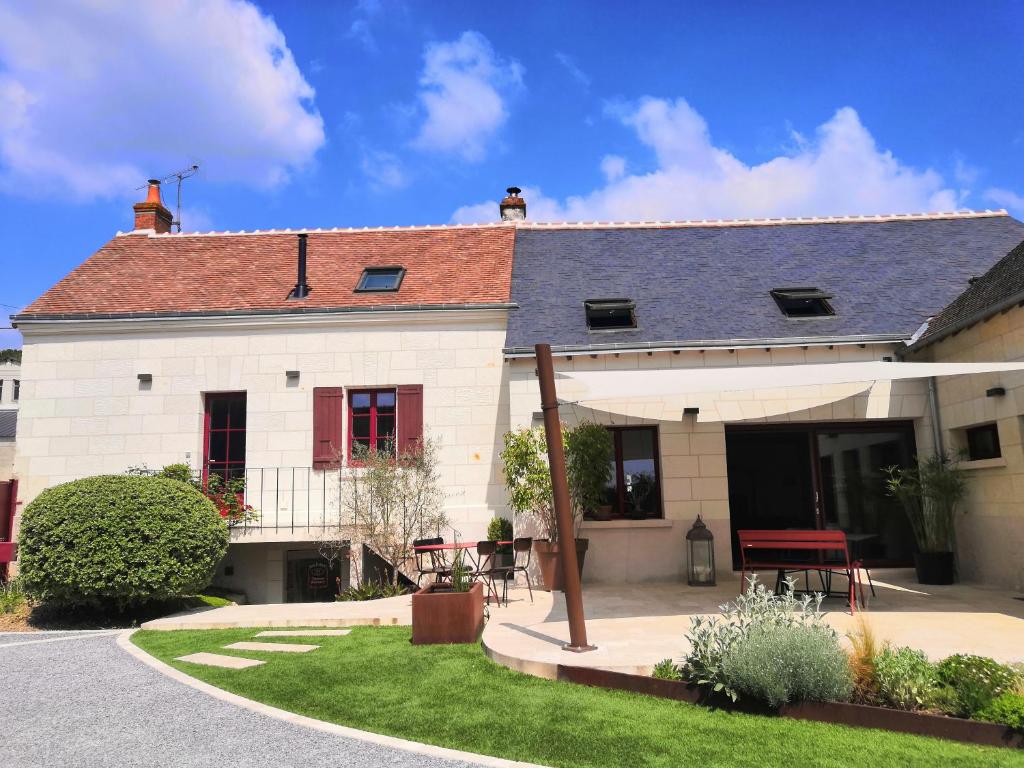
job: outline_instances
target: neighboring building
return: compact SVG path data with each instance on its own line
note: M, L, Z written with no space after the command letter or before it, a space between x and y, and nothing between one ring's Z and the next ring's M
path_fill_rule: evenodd
M168 234L169 215L151 190L149 202L137 205L136 231L120 234L15 318L24 340L21 420L17 464L24 504L46 487L79 477L184 461L200 472L247 477L248 499L263 515L259 524L233 531L229 557L218 572L217 583L247 591L250 601L274 602L311 598L298 574L317 553L316 540L339 507L328 466L357 440L411 446L428 433L441 445L441 472L452 526L465 537L482 537L489 519L506 506L496 455L507 424L502 359L515 231L510 225L186 234ZM293 298L300 252L305 245L308 297Z
M6 480L13 476L15 452L15 443L17 427L17 408L20 400L21 378L21 368L19 363L11 362L0 362L0 481Z
M316 538L338 513L335 465L355 441L412 444L429 434L441 444L441 474L453 527L464 540L482 537L491 515L508 513L499 455L506 430L540 422L533 344L551 343L559 372L766 367L900 358L917 330L1024 239L1024 225L1001 212L758 221L613 224L542 224L525 221L525 204L514 189L501 204L502 221L484 225L170 235L170 218L154 185L146 202L136 205L136 229L116 237L14 319L25 338L16 467L25 504L45 487L81 476L184 461L201 473L247 477L247 497L262 519L235 530L217 583L246 591L251 602L316 599L299 576L318 556ZM719 569L731 571L730 543L737 528L842 528L868 564L909 565L913 544L905 515L883 491L882 468L934 450L927 381L917 380L827 384L583 404L575 381L559 379L562 418L605 423L614 433L616 456L605 519L583 523L591 543L584 576L589 581L624 582L679 578L684 569L685 533L699 513L716 536ZM516 520L517 532L530 533L530 523Z
M943 446L946 451L962 455L962 467L969 470L969 497L958 523L959 568L966 579L1024 591L1024 440L1024 373L992 374L959 377L936 383ZM939 362L1024 361L1024 242L983 275L928 324L928 328L912 347L914 360Z
M954 300L973 275L981 274L1024 239L1024 225L1002 213L957 214L772 221L568 225L520 224L517 235L511 297L519 308L510 314L505 353L510 362L510 422L513 427L541 423L532 345L540 339L553 344L557 372L762 366L895 359L923 322ZM622 582L681 577L685 564L684 536L699 513L714 532L720 570L737 568L734 532L742 528L841 528L848 533L857 556L874 565L911 565L913 540L905 514L884 491L882 469L933 451L927 382L916 380L700 393L683 398L627 398L586 408L569 379L558 380L562 415L568 423L587 418L610 426L616 439L615 479L609 494L614 519L585 521L582 533L591 540L583 578L593 581ZM1002 361L999 349L978 359ZM755 367L745 375L755 388Z

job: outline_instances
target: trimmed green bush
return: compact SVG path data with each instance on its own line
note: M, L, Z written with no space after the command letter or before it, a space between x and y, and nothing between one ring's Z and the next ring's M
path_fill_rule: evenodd
M678 681L682 680L682 672L672 659L663 659L653 666L651 677L658 679L662 679Z
M1024 731L1024 695L1015 693L1003 693L975 714L974 719L1002 724L1015 729Z
M201 493L185 483L165 478L120 475L85 478L46 489L23 510L19 541L20 576L24 590L37 601L59 606L128 609L148 602L173 599L196 594L209 584L218 561L224 556L228 541L227 525L212 503Z
M835 633L828 628L810 625L760 627L730 647L722 659L722 672L728 686L742 696L748 696L765 701L774 707L793 701L848 701L851 695L853 684L847 655L840 645Z
M968 717L981 710L1003 693L1011 690L1017 681L1017 676L1014 670L988 657L965 654L959 654L948 657L939 664L937 670L939 679L955 691L957 706L955 714Z
M880 699L884 703L897 709L914 710L929 706L935 695L938 688L938 677L935 667L927 658L923 652L907 647L895 648L887 648L875 658L875 667Z

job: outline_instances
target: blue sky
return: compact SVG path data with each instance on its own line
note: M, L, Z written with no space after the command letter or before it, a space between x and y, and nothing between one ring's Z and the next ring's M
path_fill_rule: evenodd
M1017 3L659 3L261 2L218 0L141 4L12 1L0 8L0 252L4 266L0 313L28 303L130 222L144 180L200 161L201 173L185 184L185 230L355 226L491 220L506 185L525 188L530 219L649 219L843 214L1003 207L1024 218L1024 5ZM17 344L17 334L0 331L0 346Z

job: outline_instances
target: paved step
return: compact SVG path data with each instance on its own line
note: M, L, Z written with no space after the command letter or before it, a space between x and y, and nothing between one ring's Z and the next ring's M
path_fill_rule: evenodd
M238 642L224 646L224 649L250 651L283 652L290 653L305 653L319 648L321 646L315 645L293 643Z
M202 665L232 669L242 669L256 666L264 664L264 661L232 656L204 652L200 652L176 658L176 660L189 662Z
M268 630L257 633L256 637L331 637L348 635L351 631L350 629L312 629L308 630Z

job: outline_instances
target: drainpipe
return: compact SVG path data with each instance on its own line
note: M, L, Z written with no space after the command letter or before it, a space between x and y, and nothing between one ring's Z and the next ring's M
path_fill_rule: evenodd
M936 377L929 377L928 382L928 392L932 421L934 448L936 454L940 456L945 454L943 442L941 423L937 395L937 382Z

